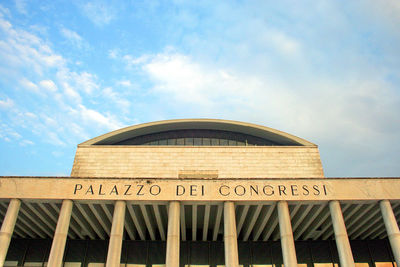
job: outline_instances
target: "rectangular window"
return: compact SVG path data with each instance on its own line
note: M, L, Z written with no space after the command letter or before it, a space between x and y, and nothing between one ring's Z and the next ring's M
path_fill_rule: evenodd
M4 263L4 267L11 267L18 266L18 261L5 261Z
M393 266L392 262L375 262L375 266L378 267L393 267Z
M193 144L193 138L185 138L185 145L188 146L192 146Z
M211 145L214 146L219 146L219 139L213 138L211 140Z
M168 139L167 142L168 140L168 145L176 145L176 139Z
M237 141L235 140L228 140L228 145L231 146L237 146Z
M63 266L66 267L79 267L81 266L81 262L65 262Z
M176 140L176 145L182 146L186 143L184 143L184 138L179 138L177 139Z
M224 139L220 139L220 145L223 146L228 146L228 140Z
M195 146L201 146L202 144L202 138L193 138L193 142Z
M203 138L203 146L211 146L211 139L209 138Z

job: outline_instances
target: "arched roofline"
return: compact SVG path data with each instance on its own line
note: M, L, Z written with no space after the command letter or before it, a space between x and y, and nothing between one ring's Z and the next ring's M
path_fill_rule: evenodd
M283 145L304 146L311 146L316 147L316 145L299 137L271 128L255 124L237 121L214 119L176 119L174 120L166 120L140 124L123 128L107 133L84 142L78 145L81 146L104 145L111 145L133 137L167 131L177 130L194 129L222 130L242 133L270 140Z

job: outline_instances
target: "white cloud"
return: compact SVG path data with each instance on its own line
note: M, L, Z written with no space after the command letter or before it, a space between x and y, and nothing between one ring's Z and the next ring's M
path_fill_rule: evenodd
M7 142L15 141L21 139L22 137L18 132L8 125L4 123L2 123L0 129L0 139L2 139Z
M8 9L4 7L0 4L0 17L6 16L10 16L10 12L9 9Z
M77 86L81 86L84 91L88 94L94 93L92 92L100 87L99 86L96 81L97 79L98 78L94 75L90 73L86 72L83 72L79 74L75 73L72 73L72 77L74 80Z
M119 53L118 50L112 49L114 50L110 50L108 53L109 58L114 59L118 58Z
M64 89L64 93L68 98L76 103L81 103L82 101L82 99L79 93L72 87L67 83L65 81L62 85Z
M12 99L8 98L4 99L6 100L1 100L0 98L0 108L3 109L9 109L13 107L14 106L14 102Z
M115 119L112 115L108 114L104 115L97 111L86 107L83 105L79 105L77 110L72 111L78 114L86 125L91 125L95 127L110 130L114 130L122 127L122 126L119 121Z
M66 38L71 45L79 49L87 49L89 46L87 42L76 32L69 29L63 27L60 31L62 35Z
M66 146L66 144L60 137L58 133L54 132L48 132L46 135L47 138L45 140L46 142L56 146Z
M129 106L129 102L123 99L118 93L112 91L105 91L111 99L104 100L107 96L100 91L101 85L96 75L85 70L75 71L67 63L72 61L66 59L60 54L53 52L51 44L31 32L19 29L0 16L0 34L5 37L0 40L0 81L9 85L11 91L17 84L17 88L46 97L37 98L34 94L27 94L23 97L12 99L6 97L0 98L0 108L4 113L4 121L8 122L8 128L1 126L0 139L10 142L20 140L19 145L24 146L31 145L30 142L44 142L56 146L75 145L80 142L91 137L97 133L116 129L123 125L118 118L111 115L109 111L104 109L105 100L118 106L118 108L126 110ZM78 42L82 40L71 31L65 29L64 34ZM24 135L19 134L19 129L23 129ZM31 138L38 137L39 141Z
M20 81L20 85L25 89L28 89L26 90L39 94L37 93L41 93L38 86L34 83L31 81L25 78L24 78Z
M29 140L25 139L20 142L18 143L22 146L25 146L34 145L34 142L33 142Z
M51 80L43 80L39 82L40 86L46 90L50 92L56 92L58 89L56 84Z
M29 65L29 69L34 71L36 75L42 75L50 67L62 67L65 63L64 58L60 55L54 53L47 43L37 36L24 30L19 29L15 29L9 21L5 20L0 17L0 31L3 35L2 39L0 42L0 58L7 63L9 72L13 71L16 72L20 68L27 68Z
M294 90L292 82L274 78L267 74L265 76L221 68L215 66L197 62L187 55L165 53L154 55L140 65L152 82L155 95L160 95L164 103L173 103L182 110L190 110L196 114L212 116L236 118L243 117L244 120L253 120L266 125L325 142L338 142L342 145L369 148L379 140L391 139L393 133L400 134L400 121L399 115L400 97L392 90L391 85L378 76L354 78L351 82L322 77L304 77L302 83L296 85Z
M122 58L129 67L131 67L137 65L142 64L149 61L151 59L151 55L144 54L146 55L141 55L141 56L136 58L130 55L124 55ZM114 56L116 56L115 54Z
M289 36L281 31L274 30L270 30L266 35L265 38L271 42L272 42L276 49L282 52L283 54L288 55L294 55L298 54L300 49L300 45L299 41Z
M87 94L91 94L100 87L97 81L97 76L87 72L83 72L79 73L71 71L65 68L57 72L57 77L59 81L63 86L64 88L68 88L68 92L73 90L77 94L78 90L83 92Z
M131 81L129 80L120 80L122 81L118 81L117 84L124 87L131 87L132 85Z
M31 112L25 112L24 115L25 116L32 119L36 119L38 117L36 115Z
M107 87L102 91L102 95L106 98L111 100L119 110L120 108L124 113L128 113L129 111L130 106L130 102L119 94L120 93L115 92L111 87ZM130 86L130 82L129 85L123 85L126 86Z
M115 7L103 1L90 1L92 2L88 2L82 6L83 12L95 25L99 26L103 26L109 24L116 16L116 12Z
M262 85L262 81L249 77L242 77L226 69L219 69L212 66L204 65L194 62L190 57L180 54L158 54L149 59L146 63L142 64L142 68L149 76L153 80L155 85L153 90L157 92L187 103L194 103L201 106L220 105L226 106L235 103L241 103L245 104L246 100L253 90L259 90ZM224 100L222 104L221 99Z

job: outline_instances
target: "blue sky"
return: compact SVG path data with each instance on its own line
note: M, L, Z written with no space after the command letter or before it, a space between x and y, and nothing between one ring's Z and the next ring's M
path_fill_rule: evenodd
M104 133L126 126L150 121L179 118L219 118L251 122L282 130L318 144L326 176L334 177L365 176L400 176L400 2L396 0L330 1L73 1L6 1L0 2L0 175L69 175L77 144Z

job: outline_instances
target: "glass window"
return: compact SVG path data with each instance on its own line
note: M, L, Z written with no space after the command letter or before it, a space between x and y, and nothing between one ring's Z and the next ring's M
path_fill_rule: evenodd
M213 138L211 140L211 145L214 146L219 146L219 139Z
M228 146L228 140L224 139L220 139L220 146Z
M211 139L209 138L203 138L203 146L210 146L211 144Z
M201 146L202 144L202 138L193 138L193 144L196 146Z
M231 146L237 146L237 141L235 140L228 140L228 145Z
M4 267L11 267L18 266L18 261L5 261L4 263Z
M375 262L375 266L378 267L393 267L393 266L392 262Z
M24 267L25 266L42 266L42 263L46 260L46 256L48 255L49 246L51 245L51 240L35 239L37 240L33 240L29 241L29 247L26 254Z
M159 140L159 145L167 145L167 140L165 139L161 140Z
M188 146L192 146L193 144L193 138L185 138L185 145Z
M81 262L65 262L63 266L66 267L79 267L81 266Z
M168 145L176 145L176 139L168 139Z
M178 138L176 141L176 145L184 145L185 143L184 142L184 138Z

